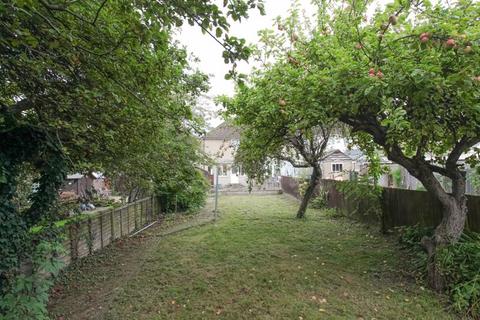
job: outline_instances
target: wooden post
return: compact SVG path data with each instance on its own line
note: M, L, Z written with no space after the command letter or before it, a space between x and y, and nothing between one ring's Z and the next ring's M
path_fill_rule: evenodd
M149 223L152 221L153 211L153 210L150 199L147 199L146 201L147 207L147 211Z
M138 230L138 226L137 217L138 206L137 203L134 203L134 222L135 230Z
M178 201L177 194L175 194L175 213L179 212L178 211Z
M123 227L122 222L123 218L121 217L123 217L122 212L123 212L123 208L122 207L119 211L120 228L120 237L124 236L123 235Z
M145 200L146 208L146 210L147 220L149 224L151 221L151 209L148 199Z
M78 241L77 237L78 233L78 227L77 223L73 223L69 226L70 246L70 256L72 261L76 260L78 257Z
M140 204L141 209L140 210L140 226L143 226L142 222L143 210L144 212L143 208L144 210L143 206L144 207L143 205L143 201L141 201Z
M68 228L69 232L70 248L70 258L72 261L75 260L74 252L73 241L73 236L72 225L69 225Z
M127 234L131 233L130 232L130 209L131 205L130 204L127 208Z
M87 223L88 233L88 239L87 244L89 252L89 254L90 256L93 252L94 241L92 231L92 222L91 218L89 218Z
M104 213L100 214L99 218L100 224L100 241L101 246L102 250L104 246L103 239L103 214Z
M111 241L112 243L115 239L114 230L114 226L113 213L115 210L116 209L112 209L110 212L111 230L110 228L111 234Z

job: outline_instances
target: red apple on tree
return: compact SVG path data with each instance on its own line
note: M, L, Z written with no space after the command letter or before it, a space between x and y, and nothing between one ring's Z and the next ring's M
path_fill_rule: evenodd
M424 34L423 32L420 36L420 40L423 44L424 43L428 42L430 37L429 38L429 34L424 32Z
M449 38L445 43L445 46L448 48L453 48L456 44L455 40L453 38Z

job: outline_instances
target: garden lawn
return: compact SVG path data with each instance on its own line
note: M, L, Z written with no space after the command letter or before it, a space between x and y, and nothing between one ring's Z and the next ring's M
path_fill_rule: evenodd
M112 246L107 256L116 260L107 264L97 261L74 268L65 275L65 283L60 285L59 294L52 302L52 315L68 319L454 319L453 315L446 311L440 297L416 284L402 272L405 257L391 241L384 238L374 229L343 219L331 219L321 210L307 210L307 220L295 220L297 201L285 195L253 196L222 196L219 205L221 212L217 222L164 237L155 236L155 230L149 231L143 241L134 238L119 246Z

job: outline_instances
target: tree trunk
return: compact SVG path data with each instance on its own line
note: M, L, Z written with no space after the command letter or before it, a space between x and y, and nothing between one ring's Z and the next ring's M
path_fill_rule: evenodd
M460 173L456 179L452 179L452 194L437 192L433 193L440 201L442 205L442 219L440 223L436 228L433 236L422 239L422 244L426 250L428 255L428 263L427 267L428 281L431 288L439 292L444 291L446 284L444 275L440 272L436 255L441 248L449 244L457 242L460 238L464 230L467 214L467 199L465 194L466 190L466 186L465 177Z
M312 174L310 178L309 184L302 199L300 206L298 210L297 215L296 217L300 219L305 217L305 213L309 202L311 199L313 195L319 179L321 178L321 170L319 166L315 165L313 168Z

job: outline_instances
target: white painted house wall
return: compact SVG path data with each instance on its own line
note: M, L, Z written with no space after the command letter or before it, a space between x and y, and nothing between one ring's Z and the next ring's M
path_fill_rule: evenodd
M204 169L214 176L214 185L216 182L217 169L218 171L218 180L219 186L225 186L238 184L240 185L247 186L247 177L239 166L234 165L236 147L238 146L239 140L239 134L237 130L225 123L223 123L208 133L206 135L202 140L202 147L205 153L214 161L214 166L206 167Z

